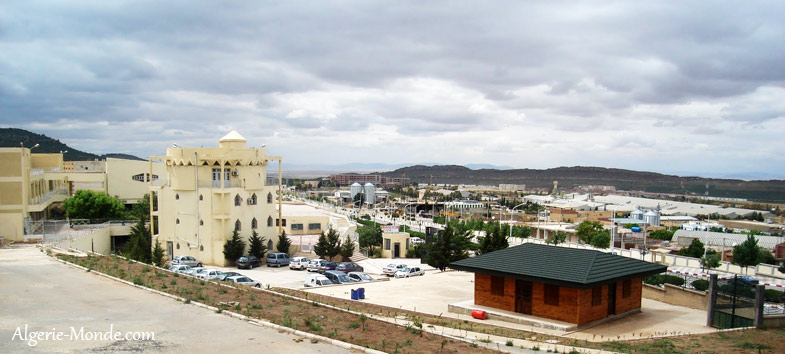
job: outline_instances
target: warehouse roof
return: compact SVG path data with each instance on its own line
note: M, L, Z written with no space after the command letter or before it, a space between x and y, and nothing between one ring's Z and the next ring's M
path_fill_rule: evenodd
M582 288L589 288L604 284L661 273L667 270L665 266L593 250L570 248L529 243L454 262L449 266L454 269L497 276L558 285Z

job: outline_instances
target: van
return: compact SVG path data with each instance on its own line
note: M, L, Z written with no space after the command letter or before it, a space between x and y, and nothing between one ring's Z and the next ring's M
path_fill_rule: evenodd
M334 270L324 271L324 276L328 279L334 284L343 284L356 282L347 276L344 272Z
M291 263L288 254L280 252L274 252L272 253L268 253L266 259L266 263L268 267L274 266L281 267L282 265L287 266Z
M321 274L307 274L304 283L304 287L315 287L327 285L332 285L333 283L325 276Z

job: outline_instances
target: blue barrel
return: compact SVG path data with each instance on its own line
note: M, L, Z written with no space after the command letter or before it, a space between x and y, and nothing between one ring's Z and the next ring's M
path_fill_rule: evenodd
M641 228L637 226L634 226L630 229L634 232L641 232L642 229Z
M358 298L361 299L365 299L365 289L363 288L359 288L358 291Z
M354 300L358 300L358 291L355 289L351 289L351 299Z

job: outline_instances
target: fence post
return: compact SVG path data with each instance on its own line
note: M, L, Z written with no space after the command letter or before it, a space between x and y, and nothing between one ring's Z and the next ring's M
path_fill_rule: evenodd
M764 328L764 321L763 312L765 296L765 285L755 285L755 303L754 324L756 328L760 329Z
M714 315L714 308L716 303L717 289L717 281L718 277L717 274L710 274L709 282L708 295L707 318L707 326L711 327L713 323Z

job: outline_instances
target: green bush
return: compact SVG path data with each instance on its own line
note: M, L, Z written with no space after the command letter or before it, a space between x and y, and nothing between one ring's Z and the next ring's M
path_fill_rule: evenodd
M663 275L659 274L655 274L644 278L644 283L651 285L659 286L663 284L664 280Z
M701 291L705 291L708 289L709 285L709 281L701 279L692 282L691 285L697 290Z
M781 291L774 289L766 289L765 292L765 300L771 302L783 302L783 291Z
M684 278L678 276L670 275L665 275L664 278L664 283L670 284L678 286L682 286L686 283L685 282Z
M672 275L664 274L655 274L644 279L644 283L652 285L660 286L665 283L674 285L678 286L682 286L685 284L685 280L681 277Z

